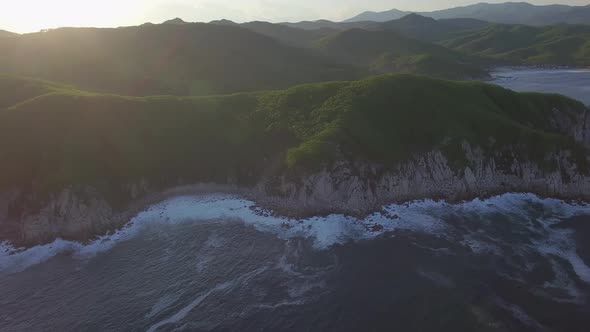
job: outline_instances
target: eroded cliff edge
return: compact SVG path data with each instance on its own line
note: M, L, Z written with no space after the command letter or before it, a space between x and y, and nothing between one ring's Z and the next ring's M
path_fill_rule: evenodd
M0 220L4 220L2 239L17 245L29 246L53 241L57 238L85 241L124 226L135 214L148 205L173 196L200 194L235 194L252 200L260 206L285 216L298 217L336 213L358 216L378 210L385 204L423 199L440 199L452 202L486 197L511 192L528 192L544 197L590 201L590 176L573 163L568 151L546 157L557 167L550 169L520 158L516 155L485 156L482 150L465 143L464 147L469 165L459 170L452 166L441 151L434 151L415 157L392 170L388 170L376 164L345 162L337 162L333 167L295 180L286 176L272 176L262 179L256 186L246 187L230 183L185 185L158 192L152 191L146 181L126 186L130 204L123 210L115 210L94 188L72 186L51 197L36 209L31 208L32 195L22 192L3 193Z
M319 214L338 213L360 215L379 209L385 204L427 198L442 199L452 202L510 192L528 192L547 197L590 201L590 126L587 107L571 99L555 95L517 93L491 85L473 82L452 82L405 75L379 77L363 81L304 85L283 91L206 97L157 97L133 98L65 90L43 90L43 94L0 111L0 166L0 240L28 246L60 238L84 241L121 227L146 206L175 195L223 193L240 195L282 215L302 217Z

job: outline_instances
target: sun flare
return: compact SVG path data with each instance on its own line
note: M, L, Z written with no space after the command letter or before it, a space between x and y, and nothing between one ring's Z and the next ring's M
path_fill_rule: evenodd
M0 15L0 21L2 28L18 32L35 32L43 29L73 26L90 26L101 27L122 25L128 22L134 22L139 16L139 9L143 1L137 0L104 0L100 1L88 0L19 0L4 3L2 10L5 13Z

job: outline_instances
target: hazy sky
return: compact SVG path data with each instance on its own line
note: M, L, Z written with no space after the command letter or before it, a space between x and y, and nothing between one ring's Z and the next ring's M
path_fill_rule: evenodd
M18 32L26 32L37 31L44 28L53 28L63 26L94 26L101 27L110 26L133 25L149 22L158 23L170 18L180 17L187 21L210 21L216 19L225 18L240 22L244 21L263 20L273 22L311 20L322 18L333 20L340 20L348 18L366 10L380 11L395 8L404 10L423 11L433 10L475 3L478 0L0 0L0 29ZM574 5L587 5L589 0L531 0L530 3L543 4L560 3ZM505 2L501 1L489 0L486 2Z

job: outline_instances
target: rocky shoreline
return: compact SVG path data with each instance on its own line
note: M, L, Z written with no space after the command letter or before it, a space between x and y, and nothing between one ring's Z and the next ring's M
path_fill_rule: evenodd
M286 217L301 218L332 214L342 214L360 217L382 209L384 205L424 199L442 200L452 203L510 193L531 193L541 197L590 202L590 176L578 170L578 166L571 162L569 152L564 152L551 156L558 168L548 172L530 161L522 160L514 154L508 162L505 156L486 157L481 149L463 144L470 165L459 171L452 167L442 152L435 151L415 157L393 169L365 163L339 162L330 169L306 176L294 181L283 176L268 177L252 187L242 187L235 184L200 184L179 186L163 191L151 191L145 181L127 187L130 203L124 211L115 211L95 189L86 187L71 187L54 196L39 211L29 212L25 208L18 217L10 214L10 207L17 203L18 193L3 194L0 206L0 241L7 241L14 245L27 247L49 243L58 238L84 242L124 227L131 218L151 205L176 196L219 194L236 195L255 202L258 207ZM10 225L18 225L11 230Z

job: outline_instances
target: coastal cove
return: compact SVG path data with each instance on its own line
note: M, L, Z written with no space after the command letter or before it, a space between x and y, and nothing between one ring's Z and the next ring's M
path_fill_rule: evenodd
M0 212L0 332L72 331L97 332L383 332L588 332L590 325L590 19L590 5L506 3L477 4L428 12L376 11L376 2L308 4L278 0L228 1L90 1L79 7L66 0L22 5L23 0L3 5L11 18L25 24L29 13L55 19L56 26L22 34L0 25ZM286 15L315 17L322 7L340 15L354 7L366 11L341 23L325 20L279 23L272 4ZM142 11L158 21L88 27L65 24L70 16L82 25L93 24L90 15L114 20L128 9L140 21ZM265 7L254 15L270 21L238 21L232 6ZM213 22L194 22L193 11L204 17L218 11Z
M48 243L58 238L88 240L123 226L147 204L161 200L160 193L195 183L215 183L231 193L239 194L280 215L304 217L330 214L361 215L371 213L390 203L432 198L454 202L515 192L572 200L588 200L590 196L590 178L586 149L590 142L590 124L587 107L573 100L555 95L516 93L492 85L475 82L453 82L408 75L386 75L362 81L304 85L280 91L207 97L124 97L73 91L41 81L5 77L5 84L35 87L26 98L34 98L16 104L0 114L2 131L9 138L0 142L5 153L0 155L5 171L0 176L4 191L0 193L1 239L25 246ZM36 130L44 139L31 139L21 127L29 125L33 117ZM65 152L51 159L37 152L57 150ZM411 98L414 91L422 91L428 98ZM22 142L18 147L12 141Z
M257 185L221 184L186 185L163 191L147 180L121 185L131 203L119 211L96 189L86 186L71 186L52 196L41 208L22 219L23 231L12 243L0 243L0 323L9 330L24 331L40 328L55 330L114 330L151 331L204 330L208 331L247 330L275 331L289 325L295 330L308 328L310 316L318 321L317 330L355 331L396 326L400 328L443 331L500 329L524 331L555 330L581 331L590 324L590 242L590 205L586 203L590 179L566 153L553 154L557 169L519 156L513 151L509 163L501 153L494 155L464 142L461 146L467 162L458 169L441 150L420 155L387 170L375 163L336 162L332 167L294 179L291 175L263 178ZM588 133L585 121L570 122L554 111L552 127L584 143ZM20 195L5 194L2 211L10 211L9 199ZM71 315L57 314L67 310Z

